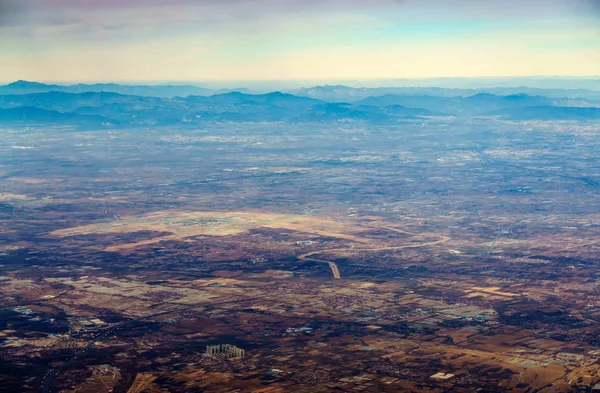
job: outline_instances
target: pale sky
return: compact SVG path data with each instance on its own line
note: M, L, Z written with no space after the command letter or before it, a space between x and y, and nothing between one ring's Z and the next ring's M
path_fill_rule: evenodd
M561 76L600 76L600 0L225 0L0 0L0 81L5 82L21 79L51 82L132 81L194 81L323 80L557 75Z

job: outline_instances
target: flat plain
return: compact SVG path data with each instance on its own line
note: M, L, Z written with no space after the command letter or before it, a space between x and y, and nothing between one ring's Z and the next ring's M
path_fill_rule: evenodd
M26 392L338 392L560 392L591 391L600 380L600 199L600 142L598 121L512 121L489 117L466 119L433 117L376 126L355 122L287 124L280 123L208 124L196 127L151 127L77 130L66 126L3 127L0 151L0 390ZM228 345L244 350L244 356L207 355L207 346Z

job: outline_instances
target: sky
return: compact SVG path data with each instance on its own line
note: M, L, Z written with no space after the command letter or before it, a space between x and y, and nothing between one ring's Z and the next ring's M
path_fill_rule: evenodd
M545 75L568 76L600 76L600 0L221 0L0 0L0 81L7 82L20 79L51 82L79 82L112 81L116 82L320 80L366 80L405 78L527 76Z

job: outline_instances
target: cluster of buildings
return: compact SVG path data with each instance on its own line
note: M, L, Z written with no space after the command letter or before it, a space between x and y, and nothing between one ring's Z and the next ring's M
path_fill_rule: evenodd
M239 348L229 344L221 344L219 345L208 345L206 351L206 355L217 358L222 359L241 358L245 356L245 350Z

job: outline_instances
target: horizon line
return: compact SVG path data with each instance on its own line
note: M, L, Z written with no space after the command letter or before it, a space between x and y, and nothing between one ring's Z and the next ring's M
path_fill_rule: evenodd
M512 76L508 75L504 76L452 76L418 77L378 78L344 79L337 80L335 79L312 79L308 78L288 79L215 79L193 80L129 80L123 79L99 80L36 80L22 79L0 80L0 83L6 85L19 82L24 82L46 84L107 84L111 83L118 84L128 83L136 85L147 84L161 85L176 84L194 84L247 83L253 84L262 83L285 83L316 82L333 83L337 84L347 82L351 83L362 82L405 81L428 81L444 79L451 80L495 80L528 79L569 79L573 80L600 79L600 74L596 75L532 75Z

